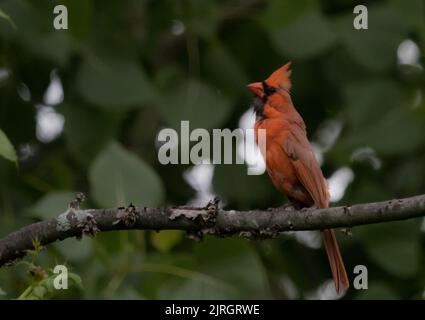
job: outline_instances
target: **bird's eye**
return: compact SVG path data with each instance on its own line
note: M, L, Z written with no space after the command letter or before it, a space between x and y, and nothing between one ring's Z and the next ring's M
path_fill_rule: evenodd
M263 84L264 92L266 96L270 96L271 95L277 91L277 89L269 85L264 81L261 83Z

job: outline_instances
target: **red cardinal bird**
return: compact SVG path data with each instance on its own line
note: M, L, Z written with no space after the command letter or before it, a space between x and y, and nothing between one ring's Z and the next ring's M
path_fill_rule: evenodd
M256 114L255 133L258 138L258 129L266 129L266 148L262 152L265 159L268 174L277 190L286 195L291 202L306 207L314 206L318 208L329 208L329 196L327 184L307 138L305 123L293 105L289 91L291 87L291 82L289 78L291 74L290 63L288 63L277 70L265 81L249 84L248 88L255 94L254 109ZM346 290L349 286L349 282L333 228L321 231L323 241L328 257L335 285L336 291Z

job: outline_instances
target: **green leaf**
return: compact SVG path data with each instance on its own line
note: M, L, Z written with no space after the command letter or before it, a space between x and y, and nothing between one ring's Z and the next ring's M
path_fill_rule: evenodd
M389 239L383 239L379 242L369 243L366 249L371 258L385 270L393 275L403 277L407 277L415 275L419 269L421 256L421 249L418 241L412 241L401 239L396 239L393 238Z
M404 94L399 86L396 82L384 79L373 79L371 80L352 83L343 89L345 103L347 106L346 113L347 121L358 129L362 126L371 124L375 125L378 120L390 110L398 108L403 108L406 103L406 100Z
M421 237L420 226L416 220L409 220L401 222L389 222L382 224L370 225L359 228L356 232L356 237L364 243L366 251L371 259L385 271L395 276L402 277L410 277L415 275L419 270L421 258L420 237Z
M44 61L50 61L62 67L66 66L69 57L75 48L67 30L54 30L52 24L53 15L52 14L53 7L51 6L38 8L39 4L34 3L26 1L3 0L3 5L13 18L16 23L19 27L19 29L4 32L4 28L0 28L0 35L4 36L8 40L16 42L25 49L28 53L35 54ZM41 66L32 66L33 69Z
M33 290L31 295L28 298L32 300L42 299L49 293L46 287L42 285L37 285Z
M7 15L4 11L0 9L0 18L2 18L9 22L9 23L12 27L16 29L16 26L12 19L11 19L9 15Z
M180 130L180 121L189 120L191 128L203 128L207 129L219 127L224 121L231 110L231 102L220 92L215 91L212 87L195 79L190 79L179 84L174 87L168 89L163 93L163 97L160 102L160 109L161 113L171 127Z
M48 33L37 33L25 34L23 35L24 41L29 50L33 52L43 59L50 59L61 66L66 66L69 58L74 49L73 43L66 32L53 31Z
M137 205L152 206L158 205L162 202L164 189L161 179L157 174L149 165L139 158L125 149L117 143L111 143L99 154L90 168L89 173L89 178L93 197L100 206L110 207L123 206L127 205L131 202Z
M37 13L29 2L25 1L1 0L1 10L3 14L0 22L4 21L10 24L10 18L5 18L5 16L9 17L13 17L13 24L19 26L19 28L13 28L13 29L1 27L0 32L1 35L8 39L22 40L25 36L26 33L35 33L39 31L40 27L40 21ZM5 25L2 22L1 25Z
M325 17L317 10L312 10L304 15L288 26L283 28L277 29L271 33L271 40L278 51L282 54L288 56L292 59L298 58L303 59L311 58L320 54L327 50L335 43L336 37L332 28Z
M391 178L394 189L398 194L403 195L412 195L417 193L417 190L420 190L423 182L423 178L425 175L425 168L423 164L425 163L425 159L423 156L409 159L401 163L393 170L394 174Z
M173 286L173 282L169 282L161 286L160 295L160 299L184 300L189 299L231 299L238 295L237 289L234 287L208 283L206 284L194 279L189 279L178 285Z
M368 11L368 29L362 30L356 30L353 26L353 13L345 14L335 20L334 26L339 38L345 46L348 53L352 55L359 63L372 70L377 71L381 71L390 67L396 58L396 51L398 46L405 36L405 28L400 19L397 12L387 5L371 7Z
M344 148L345 152L349 152L358 147L369 146L376 150L378 155L383 154L389 155L402 154L418 149L425 141L425 134L422 123L410 106L400 87L396 83L388 81L370 81L359 84L355 84L346 88L345 93L345 98L347 105L346 109L349 126L345 132L344 136L338 141L338 146Z
M184 234L182 231L178 230L164 230L166 231L156 232L152 232L150 235L152 245L159 251L162 252L168 252L176 245L182 240Z
M248 76L238 60L223 46L215 43L207 52L204 62L205 66L202 68L206 70L208 78L225 92L230 95L236 92L246 93L246 87L240 84L248 83Z
M368 289L364 290L359 290L357 296L356 294L356 299L363 300L394 300L399 299L399 298L396 292L390 287L387 284L379 282L374 282L370 284L369 283Z
M267 298L270 294L265 270L262 262L253 248L249 243L241 239L218 239L209 237L205 242L197 245L195 249L195 253L199 262L199 271L221 280L225 283L232 287L237 288L237 295L231 298L241 298L245 299L256 298ZM214 259L211 259L211 253L214 253Z
M195 265L197 269L187 280L175 279L176 281L161 281L158 298L163 299L254 299L258 298L267 299L270 295L268 283L264 267L253 247L247 241L239 239L218 239L211 237L207 237L203 243L196 244L194 255L196 259ZM181 275L183 270L178 270Z
M88 258L93 255L92 246L92 239L87 237L86 237L76 242L74 238L69 238L54 244L54 246L57 250L57 251L61 253L64 259L68 262L72 263L81 261Z
M99 111L98 109L87 106L73 105L67 105L59 109L66 117L64 132L69 149L73 156L79 161L84 164L91 162L94 158L116 135L121 117L115 114L106 112Z
M271 206L273 194L274 195L281 200L281 197L277 192L275 193L267 175L247 175L247 166L244 164L235 164L231 165L220 165L215 167L213 179L213 187L216 193L226 201L241 209L249 209L260 204ZM237 189L228 181L238 181L239 185Z
M73 200L75 196L75 192L65 191L52 191L45 195L34 204L27 209L29 213L42 219L48 219L54 217L67 210L69 203Z
M95 58L86 59L78 71L77 78L77 87L79 92L86 101L92 104L102 108L123 112L135 107L138 107L152 97L153 88L150 85L139 63L135 59L120 57L122 58L116 58L109 57L101 59Z
M207 38L211 38L214 34L216 28L220 18L218 6L216 2L211 0L197 1L199 0L190 0L181 3L182 5L178 13L183 15L181 17L184 23L190 31L201 37Z
M287 26L301 17L313 8L317 8L317 1L315 0L284 1L280 0L272 0L267 2L267 8L264 12L260 18L260 20L269 30L280 27Z
M4 296L8 294L1 288L0 289L0 296Z
M68 274L69 279L72 280L73 283L80 288L83 288L83 283L81 278L78 274L70 272Z
M404 24L414 30L421 30L421 28L424 33L425 23L425 5L423 1L419 0L403 1L405 0L390 0L389 5L400 17Z
M94 0L64 0L60 2L67 7L69 15L68 14L69 30L74 38L82 41L86 39L88 34L91 29L91 24L93 19L94 7ZM72 14L72 12L78 12L78 14Z
M16 164L17 162L17 156L14 148L7 137L4 132L0 129L0 156L1 156L10 161Z

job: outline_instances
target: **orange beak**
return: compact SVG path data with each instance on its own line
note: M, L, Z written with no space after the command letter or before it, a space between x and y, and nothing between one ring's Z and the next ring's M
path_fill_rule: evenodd
M252 83L248 85L247 84L248 89L255 95L261 98L264 96L264 90L263 86L261 82L254 82L256 83Z

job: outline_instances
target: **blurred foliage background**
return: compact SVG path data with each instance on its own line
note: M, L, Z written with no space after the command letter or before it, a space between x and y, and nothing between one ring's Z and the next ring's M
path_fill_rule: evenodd
M274 70L289 60L293 62L293 101L304 118L331 190L333 205L383 200L425 193L425 76L423 71L425 46L425 2L396 0L364 2L368 6L369 30L355 30L353 9L358 1L314 0L291 1L237 0L118 1L74 0L51 1L0 0L0 144L3 156L0 160L0 237L22 226L63 212L76 190L89 195L84 207L109 207L132 203L148 206L203 204L215 195L221 196L227 209L265 208L280 205L285 200L274 189L266 174L247 177L245 165L159 165L156 137L162 127L179 127L181 120L190 120L190 128L236 128L252 122L252 111L248 110L251 98L245 84L264 79ZM235 238L219 239L208 237L198 244L189 240L179 231L159 232L132 231L99 234L95 239L67 239L29 257L24 264L0 269L0 298L32 297L50 298L278 298L335 298L328 262L316 232L287 233L274 240L256 241ZM425 286L424 224L422 219L353 228L353 236L338 235L350 278L356 265L366 265L369 272L369 289L358 291L351 287L344 299L394 298L424 298ZM76 279L69 290L57 291L40 282L57 263L68 265ZM67 5L69 17L69 30L53 30L53 7L58 4ZM8 141L15 147L18 160L14 160ZM30 271L29 262L42 268Z

